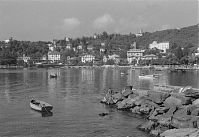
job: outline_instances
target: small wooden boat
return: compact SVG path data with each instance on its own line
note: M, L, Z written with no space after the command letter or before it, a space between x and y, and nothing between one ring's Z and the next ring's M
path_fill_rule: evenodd
M31 108L37 111L46 112L51 111L53 108L53 106L43 101L37 100L31 100L30 105Z
M52 75L51 73L50 78L57 78L57 74Z

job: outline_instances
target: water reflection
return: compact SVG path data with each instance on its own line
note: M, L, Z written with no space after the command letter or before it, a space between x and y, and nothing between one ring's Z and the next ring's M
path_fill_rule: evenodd
M53 116L53 112L50 111L46 112L42 112L36 111L32 109L31 108L30 114L34 116L32 117L49 117Z

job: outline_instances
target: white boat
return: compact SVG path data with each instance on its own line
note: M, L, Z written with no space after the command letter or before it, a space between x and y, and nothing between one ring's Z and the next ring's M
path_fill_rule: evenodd
M57 78L57 74L52 75L51 73L50 78Z
M142 75L144 76L139 76L139 79L149 79L153 78L153 75Z
M37 111L46 112L51 111L53 108L53 106L43 101L37 100L31 100L30 105L31 108Z

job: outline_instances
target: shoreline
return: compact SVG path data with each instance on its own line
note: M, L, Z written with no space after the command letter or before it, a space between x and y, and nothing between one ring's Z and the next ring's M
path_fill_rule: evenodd
M165 91L160 90L156 91L140 90L134 89L130 86L126 86L122 91L118 92L110 91L110 88L104 97L100 102L110 106L115 106L116 109L126 111L130 111L135 114L143 116L148 120L144 123L137 127L141 130L147 132L154 136L171 137L170 135L175 134L181 137L184 137L188 134L192 134L192 129L194 132L199 133L199 93L199 89L194 89L189 86L183 87L171 86L173 89L167 87L168 90L163 90ZM185 135L180 131L186 129L186 135ZM192 137L198 137L198 134L197 135Z
M149 66L136 66L130 65L124 66L114 65L110 65L94 66L75 66L63 65L59 65L55 64L57 65L49 64L51 65L45 65L29 67L19 66L12 66L0 65L0 69L16 69L21 68L19 69L28 68L123 68L140 69L154 69L158 71L168 70L172 71L176 71L183 70L181 71L185 70L183 71L190 70L199 70L199 66L189 67L191 66L174 66L176 65L170 66L161 66L157 65Z

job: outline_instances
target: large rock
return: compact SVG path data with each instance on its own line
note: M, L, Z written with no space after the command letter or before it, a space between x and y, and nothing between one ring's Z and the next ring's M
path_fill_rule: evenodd
M195 91L191 88L186 89L183 93L186 95L184 96L186 96L194 98L199 98L199 92L197 91Z
M199 107L199 99L197 99L193 101L192 104L194 105L198 105Z
M199 136L198 132L199 134L199 129L195 128L184 128L180 129L171 129L166 131L161 134L160 133L160 137L198 137Z
M126 97L134 92L132 91L134 90L129 89L125 89L121 92L124 97Z
M112 94L108 93L107 93L105 97L101 100L101 103L104 103L110 105L115 104L112 97Z
M136 105L133 103L135 102L137 98L136 97L134 98L127 98L123 100L119 103L117 105L117 109L125 109L130 108Z
M124 98L122 94L121 93L117 93L113 95L112 96L113 102L116 103L119 101L123 100Z
M158 104L160 104L164 102L166 98L168 98L170 94L165 92L160 92L150 91L152 92L148 92L149 99Z
M180 109L179 109L174 113L171 125L176 128L187 128L194 127L192 118L194 117L190 115L187 115L187 108L182 108Z
M143 131L147 131L147 132L153 129L154 129L154 128L156 124L156 123L150 120L151 121L148 121L138 126L139 129Z
M187 97L182 93L171 93L171 97L172 96L176 98L181 100L182 104L183 105L187 105L192 104L192 98L191 97Z
M149 119L154 120L156 120L160 125L169 126L170 126L173 114L176 110L176 107L175 106L171 106L173 107L169 108L169 110L165 113L161 115L160 114L159 116L157 111L153 111L155 112L149 117Z
M164 106L168 107L175 106L182 106L182 101L179 99L173 96L171 96L167 98L164 102Z

